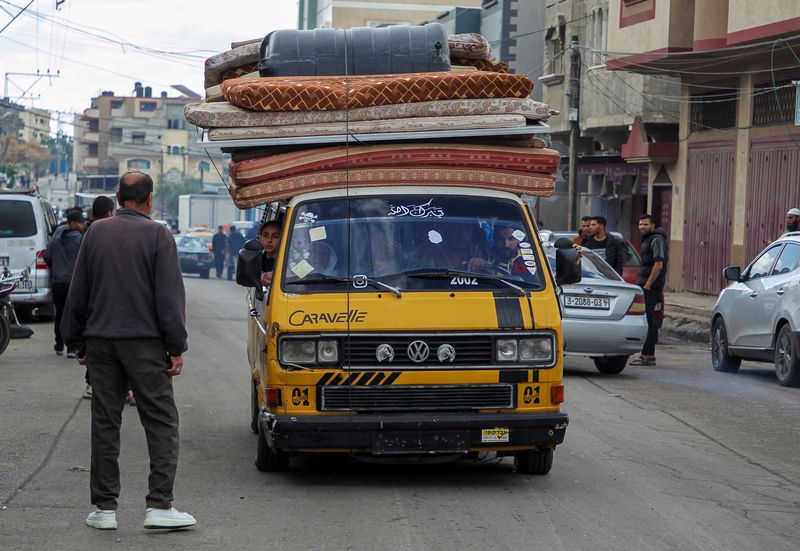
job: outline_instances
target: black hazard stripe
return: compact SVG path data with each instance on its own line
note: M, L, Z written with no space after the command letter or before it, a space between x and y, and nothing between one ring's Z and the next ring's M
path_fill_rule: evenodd
M515 296L505 296L505 293L494 292L494 298L498 327L500 329L524 329L524 323L519 298Z
M380 386L392 385L401 373L395 372L388 374L381 372L374 373L372 372L352 372L346 375L330 372L322 375L316 383L317 386L345 386L352 385L361 386L366 385L371 386L382 385Z

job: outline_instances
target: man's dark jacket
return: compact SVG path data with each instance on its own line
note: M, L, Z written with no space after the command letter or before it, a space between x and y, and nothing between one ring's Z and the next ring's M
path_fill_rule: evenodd
M236 258L240 250L244 247L245 239L243 235L237 230L231 233L228 237L227 242L230 254L232 258Z
M625 243L620 239L619 239L607 232L606 234L605 257L606 262L620 275L623 274L625 250ZM583 247L591 248L590 243L594 242L598 242L593 235L584 240Z
M212 251L214 254L216 256L224 253L227 237L223 232L217 232L212 239Z
M125 339L136 338L164 338L170 356L180 356L187 348L187 335L185 327L185 293L175 240L166 226L153 222L145 213L123 207L114 217L96 221L85 233L67 298L61 332L67 345L83 354L87 338Z
M82 233L79 229L70 229L69 226L59 226L56 230L49 242L44 257L50 269L51 283L70 283L78 255L81 243Z
M652 285L650 289L657 290L662 290L665 284L667 274L668 260L669 255L668 250L669 242L666 233L660 228L653 229L653 231L643 235L640 250L641 262L637 276L637 285L643 287L646 283L652 271L654 264L657 260L663 261L663 267L661 272ZM654 253L654 240L661 240L657 248L663 249L663 259Z

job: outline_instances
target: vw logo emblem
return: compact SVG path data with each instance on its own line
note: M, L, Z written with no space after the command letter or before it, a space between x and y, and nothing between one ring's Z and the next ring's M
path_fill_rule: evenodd
M430 351L428 345L424 341L416 340L408 344L407 353L410 360L416 363L421 363L428 359Z
M456 356L456 352L453 346L449 344L442 344L437 351L437 357L439 361L443 363L448 362L452 363Z
M395 352L392 346L388 344L380 344L376 350L376 357L379 363L385 361L392 362L395 356Z

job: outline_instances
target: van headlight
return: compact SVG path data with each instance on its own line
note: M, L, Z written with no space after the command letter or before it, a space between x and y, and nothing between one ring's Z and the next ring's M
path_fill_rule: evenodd
M322 340L317 343L317 361L321 364L325 364L338 363L338 342L335 340Z
M324 364L328 365L333 364L338 364L339 360L338 352L338 341L330 339L324 340L300 339L285 339L281 341L281 355L280 359L282 363L308 365Z
M528 362L539 363L552 363L554 359L554 340L552 335L545 334L516 338L498 338L496 341L496 361L500 363L524 363Z

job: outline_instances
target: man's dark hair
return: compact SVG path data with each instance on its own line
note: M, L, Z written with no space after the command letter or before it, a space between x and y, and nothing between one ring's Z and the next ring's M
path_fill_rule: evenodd
M145 173L138 171L129 171L122 175L119 182L119 201L121 205L127 202L132 202L136 204L142 204L146 202L148 197L153 191L153 182L150 176Z
M601 216L597 215L599 216L592 216L589 220L595 221L599 224L605 227L607 225L607 221L605 217Z
M223 231L223 226L221 225L219 225L217 229L219 230L217 231Z
M581 219L582 223L583 222L591 221L592 220L592 216L583 216Z
M650 214L644 214L639 217L639 221L643 220L647 220L651 223L655 225L656 221L654 217Z
M258 231L258 233L259 237L264 230L265 229L270 226L276 226L280 232L281 230L282 232L282 224L276 220L270 220L272 221L268 221L261 224Z
M106 218L110 212L114 211L114 201L109 197L104 195L100 195L93 201L92 208L92 213L95 220Z

